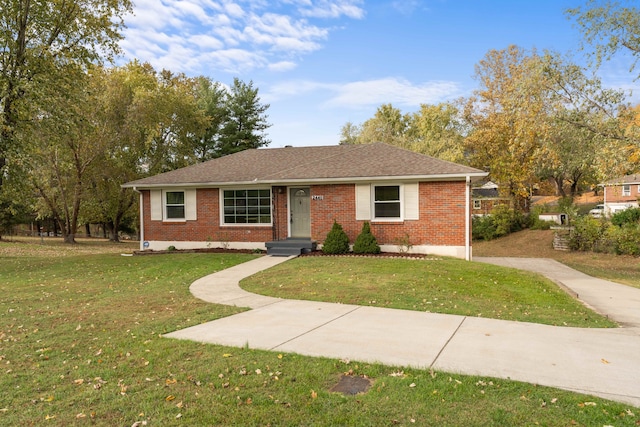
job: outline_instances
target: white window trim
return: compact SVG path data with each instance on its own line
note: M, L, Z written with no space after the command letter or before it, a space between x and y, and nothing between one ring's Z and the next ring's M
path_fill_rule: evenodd
M162 190L162 212L163 222L187 222L187 194L186 190L182 189L171 189L167 190ZM168 204L167 203L167 193L178 193L183 192L184 204L183 203L184 211L184 217L180 218L168 218L167 211ZM174 206L180 206L178 205L171 205Z
M225 187L223 188L219 188L219 209L220 227L273 227L273 214L274 210L273 203L273 192L271 187ZM233 191L236 190L268 190L270 195L270 223L225 223L224 218L224 191Z
M622 186L622 196L630 196L631 194L631 186L630 184L626 184Z
M481 200L476 199L474 200L473 201L473 209L477 209L475 210L481 209L482 205Z
M404 196L404 185L399 183L381 183L377 184L371 184L371 222L403 222L405 217L404 212L405 205ZM395 186L399 187L399 196L400 212L400 216L391 218L385 217L375 217L375 207L376 203L375 198L375 191L376 187L390 187Z

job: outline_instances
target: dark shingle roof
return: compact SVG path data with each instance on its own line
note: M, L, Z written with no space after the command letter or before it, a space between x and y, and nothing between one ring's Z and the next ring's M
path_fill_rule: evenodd
M640 184L640 173L636 173L636 174L627 175L625 176L612 179L600 185L609 186L613 185L634 184Z
M500 197L498 189L494 188L474 188L472 191L472 197L477 198L490 198L494 199Z
M307 181L320 182L340 182L371 179L406 178L411 177L433 179L445 178L460 179L465 176L481 177L487 175L483 171L473 168L445 161L382 143L360 145L346 145L303 147L291 147L268 149L251 149L165 173L126 183L124 187L145 187L191 185L208 185L238 183L252 183L283 184Z

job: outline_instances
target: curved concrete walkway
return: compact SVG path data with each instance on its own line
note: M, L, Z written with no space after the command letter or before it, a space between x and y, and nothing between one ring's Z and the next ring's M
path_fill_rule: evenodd
M540 272L556 282L590 306L622 324L619 329L589 329L560 327L500 320L318 302L279 299L252 294L240 289L238 284L241 279L290 259L265 256L202 278L192 284L190 290L197 297L210 302L247 307L253 310L167 334L166 337L232 346L298 353L303 355L353 359L365 362L377 362L393 366L408 366L449 372L511 379L595 395L640 407L640 290L587 276L552 260L516 258L478 258L474 260Z

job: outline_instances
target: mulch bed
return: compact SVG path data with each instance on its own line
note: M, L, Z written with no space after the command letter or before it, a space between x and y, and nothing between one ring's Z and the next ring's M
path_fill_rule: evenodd
M319 250L303 254L299 257L336 257L367 258L381 258L404 259L431 260L436 260L441 258L423 254L397 253L388 252L376 254L356 254L352 253L344 254L327 254ZM166 254L189 253L212 253L261 254L265 255L267 251L261 251L245 249L202 248L200 249L186 249L164 250L146 250L142 251L138 250L132 252L135 255L151 255Z
M261 251L245 249L235 249L213 248L202 248L200 249L186 249L164 250L146 250L142 251L138 250L132 252L135 255L152 255L163 254L186 253L226 253L230 254L234 253L239 254L266 254L266 251Z
M312 251L314 252L306 253L299 256L302 257L314 257L318 256L327 257L342 257L365 258L382 258L405 259L430 259L428 260L441 259L436 257L428 255L422 254L408 253L404 253L384 252L377 254L356 254L352 253L342 254L327 254L321 251Z

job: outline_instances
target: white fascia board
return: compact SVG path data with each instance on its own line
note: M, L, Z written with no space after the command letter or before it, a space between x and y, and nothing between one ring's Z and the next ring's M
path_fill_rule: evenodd
M485 172L477 172L479 173L457 174L412 175L400 176L352 177L338 178L293 179L277 180L263 180L228 182L177 183L167 184L131 185L122 185L123 188L135 188L139 190L143 190L165 188L210 188L227 187L250 186L284 186L300 184L312 185L313 184L339 184L367 182L411 181L464 181L469 177L484 177L489 174Z

